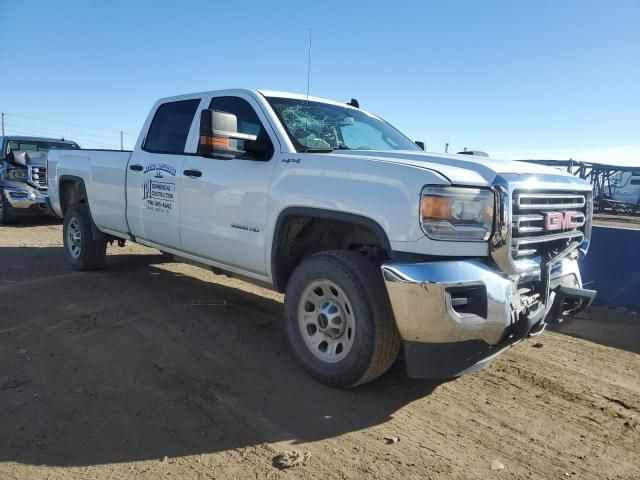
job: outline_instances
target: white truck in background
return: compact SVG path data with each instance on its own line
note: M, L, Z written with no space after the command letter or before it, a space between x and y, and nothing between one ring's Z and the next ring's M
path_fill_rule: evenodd
M384 120L351 104L280 92L249 90L222 90L161 99L152 108L133 152L86 150L48 153L50 203L56 214L64 218L64 247L71 265L79 271L102 267L107 243L133 241L285 292L285 323L292 350L304 368L317 379L335 387L353 387L370 381L387 371L403 346L408 375L421 378L449 378L484 367L505 349L544 330L547 321L558 321L589 306L595 292L583 289L577 259L588 250L592 216L591 185L554 169L531 164L472 156L427 153Z

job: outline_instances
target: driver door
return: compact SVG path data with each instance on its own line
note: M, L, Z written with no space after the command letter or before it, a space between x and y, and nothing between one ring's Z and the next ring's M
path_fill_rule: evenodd
M267 239L269 185L278 153L275 148L275 135L256 102L249 95L213 96L207 108L235 114L238 121L238 132L255 135L271 144L271 153L261 158L255 158L248 154L229 160L206 158L196 154L186 158L184 171L191 174L182 178L181 227L182 249L186 252L222 265L266 276L265 254ZM238 141L238 150L244 150L243 141Z

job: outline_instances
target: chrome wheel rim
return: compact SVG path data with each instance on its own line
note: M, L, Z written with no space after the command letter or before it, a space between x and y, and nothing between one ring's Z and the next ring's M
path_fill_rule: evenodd
M80 224L77 218L73 217L70 221L68 226L67 235L67 247L70 254L72 258L76 259L80 256L81 252L81 233Z
M301 335L307 347L316 358L327 363L336 363L344 359L349 353L353 345L356 333L355 328L355 320L351 303L342 289L332 281L325 279L311 281L304 289L300 298L298 309L298 324Z

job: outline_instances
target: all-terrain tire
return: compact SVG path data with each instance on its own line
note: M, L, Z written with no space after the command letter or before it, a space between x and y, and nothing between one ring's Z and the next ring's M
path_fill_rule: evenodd
M0 224L5 225L12 224L16 222L16 217L12 214L11 207L6 199L4 190L0 190Z
M350 388L372 381L387 371L397 357L401 342L379 266L374 260L358 252L343 250L320 252L307 258L296 267L287 284L284 304L286 329L290 344L297 358L305 370L316 379L333 387ZM319 359L303 337L305 328L299 320L300 311L303 300L302 296L314 282L326 282L336 285L347 298L346 309L353 312L354 338L345 357L333 363ZM312 331L311 338L317 333Z
M77 271L95 270L102 267L105 259L107 242L95 240L91 216L87 204L74 204L68 208L64 216L63 233L63 241L66 255L72 267Z

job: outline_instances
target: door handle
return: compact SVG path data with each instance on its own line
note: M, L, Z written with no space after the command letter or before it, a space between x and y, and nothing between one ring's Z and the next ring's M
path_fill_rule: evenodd
M139 164L132 164L134 165L129 165L129 168L130 170L139 172L143 170L143 166Z
M191 178L197 178L202 176L202 172L198 170L184 170L182 174Z

